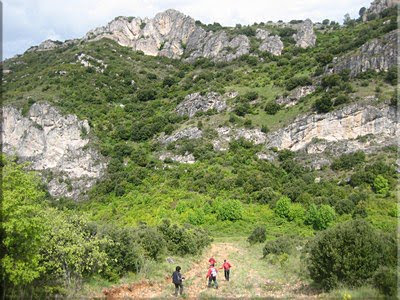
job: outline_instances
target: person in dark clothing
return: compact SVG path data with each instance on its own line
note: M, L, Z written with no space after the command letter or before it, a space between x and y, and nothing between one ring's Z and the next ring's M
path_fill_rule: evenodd
M230 268L232 267L229 262L225 261L227 260L225 259L223 264L221 268L219 269L224 269L224 275L226 280L229 281L230 272Z
M180 272L181 268L180 266L177 266L175 272L173 272L172 277L172 282L175 286L175 296L178 296L178 291L181 296L183 292L183 286L182 282L184 278Z
M211 264L207 273L206 278L207 280L208 278L208 287L211 287L212 283L213 282L214 282L214 286L217 290L218 289L217 276L217 270L214 266L214 264Z

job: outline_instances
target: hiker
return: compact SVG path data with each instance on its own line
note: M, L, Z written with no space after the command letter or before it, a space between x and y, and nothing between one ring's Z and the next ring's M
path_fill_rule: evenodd
M175 296L178 296L178 291L181 296L183 292L183 286L182 282L184 278L180 272L181 268L180 266L177 266L175 272L173 272L172 277L172 281L175 286Z
M215 265L216 263L216 261L212 256L209 260L210 265Z
M226 280L229 281L230 272L230 268L232 267L229 262L226 261L226 259L224 259L224 262L221 268L219 269L224 269L224 275Z
M216 289L218 289L217 276L217 270L214 266L214 264L211 264L208 270L208 272L206 276L206 279L208 279L208 287L211 287L212 282L214 282L214 285Z

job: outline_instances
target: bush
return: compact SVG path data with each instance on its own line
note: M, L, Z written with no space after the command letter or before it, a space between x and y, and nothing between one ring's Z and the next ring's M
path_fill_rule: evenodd
M391 267L381 266L375 273L373 279L374 286L383 294L389 296L396 296L398 287L397 280L397 273L395 268Z
M389 190L389 183L387 179L381 175L378 175L374 180L373 186L374 190L377 194L386 195L388 194Z
M248 101L252 101L257 99L258 97L258 92L254 91L248 91L250 92L246 92L243 97Z
M291 202L290 198L283 196L277 202L275 208L275 212L279 217L287 219L289 218Z
M281 106L275 102L273 100L272 102L268 102L265 107L265 111L270 115L274 115L280 110Z
M360 164L364 162L365 160L365 155L363 151L356 151L356 152L348 154L344 154L342 155L331 164L331 168L334 170L350 170L354 168L355 166Z
M242 219L243 210L242 203L238 200L231 200L227 201L222 201L217 203L216 211L217 213L217 217L219 220L226 221L224 220L234 221Z
M261 243L265 242L266 238L266 229L263 227L256 227L248 238L247 240L250 244Z
M312 83L312 81L310 77L308 76L294 76L296 77L292 77L288 80L287 81L286 86L287 90L292 90L297 87L300 86L304 86L311 85Z
M380 265L395 262L396 250L392 249L388 250L385 245L388 242L383 239L382 235L364 220L352 220L320 233L316 237L310 246L308 262L308 268L311 278L325 289L329 290L341 284L352 286L359 286L365 283L367 279L371 278ZM394 242L390 248L396 247Z
M264 259L267 255L271 254L280 255L285 253L289 254L294 247L294 241L292 237L290 236L281 236L275 240L266 243L263 249L263 255Z
M341 77L337 74L329 74L331 75L326 75L322 77L321 82L322 87L328 88L326 87L332 87L340 85L341 81Z
M145 101L154 100L156 97L156 92L154 90L146 89L147 90L142 90L138 91L137 98L140 101Z
M329 96L324 96L316 100L315 104L315 108L318 113L328 113L332 108L333 104Z
M339 95L335 98L334 102L334 106L336 106L347 103L351 100L350 99L347 95L340 94L342 95Z
M312 204L307 211L305 223L308 225L312 225L315 230L323 230L327 228L334 221L336 217L335 211L331 206L327 205L323 205L319 207L318 207L314 204Z

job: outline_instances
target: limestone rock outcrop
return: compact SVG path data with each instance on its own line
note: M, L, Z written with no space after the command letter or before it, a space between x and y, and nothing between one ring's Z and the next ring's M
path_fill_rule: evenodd
M266 143L267 139L267 135L260 131L262 130L256 129L237 128L227 127L221 127L216 129L218 136L213 142L214 150L219 151L224 151L229 149L229 143L234 140L238 140L238 139L242 138L253 143L257 145Z
M40 45L30 47L26 52L38 51L42 51L51 50L55 49L61 46L63 43L59 41L55 41L50 39L48 39L39 44Z
M137 18L118 17L105 26L97 28L88 32L84 38L85 41L96 40L103 38L109 38L124 46L130 47L136 50L142 51L147 55L158 56L164 56L172 58L180 58L183 54L187 54L189 60L193 60L198 57L205 57L220 61L230 61L244 54L249 53L250 45L249 39L243 35L239 35L230 40L225 31L212 32L208 32L195 24L195 20L192 18L172 9L166 11L159 13L152 19L146 18L145 19Z
M32 105L26 116L22 115L20 110L10 106L3 107L3 113L2 136L4 153L17 156L22 161L29 161L31 169L43 172L46 176L49 193L55 197L69 197L77 200L101 178L106 168L106 162L100 154L90 146L87 136L90 132L90 126L86 120L82 121L73 115L62 116L57 109L45 103L37 103Z
M356 104L345 107L346 108L325 114L314 114L297 118L292 124L275 132L268 134L266 146L268 148L275 147L279 149L288 149L294 151L305 149L311 153L317 153L325 150L327 143L335 143L348 141L347 148L357 150L361 147L358 143L360 138L366 136L373 136L374 143L381 147L396 143L396 130L400 129L396 117L396 110L394 107L384 106L379 108L374 106L368 105L364 106ZM324 140L324 143L316 143L320 140ZM349 148L350 144L356 145L354 147ZM316 146L311 146L311 144L316 144Z
M186 115L190 117L188 118L194 117L197 112L205 112L209 110L214 109L218 112L224 111L227 107L226 102L221 95L215 92L210 92L204 95L200 93L195 93L187 95L184 99L176 108L176 112L181 116Z
M365 12L362 17L363 19L363 21L367 21L369 15L378 15L382 13L383 11L387 9L395 6L399 4L400 4L400 0L374 0L371 4L370 6Z
M180 163L192 164L195 163L195 159L193 155L193 154L187 152L183 155L180 155L174 154L170 152L165 152L159 155L159 160L163 161L168 160L169 160Z
M259 47L260 52L261 51L268 52L272 54L277 56L281 55L282 51L284 47L283 43L278 35L270 36L268 31L261 29L257 29L256 32L256 38L261 40L262 41Z
M398 46L398 38L399 30L395 30L385 34L382 38L370 40L354 52L338 58L335 58L332 64L333 68L329 69L327 66L326 71L329 72L338 73L346 69L350 69L350 76L355 76L370 69L376 71L386 71L392 67L397 66Z
M276 103L280 105L284 105L285 107L289 107L294 105L298 103L302 98L314 92L316 88L314 88L316 87L311 85L309 86L297 87L286 97L281 97L276 100Z
M160 136L159 141L163 144L168 144L179 140L186 139L192 140L193 139L198 139L202 137L202 130L196 127L189 127L182 130L180 130L176 132L171 135L165 136Z
M305 21L297 25L297 33L293 35L294 40L296 41L296 45L297 47L306 48L315 46L316 40L316 36L314 32L313 25L312 21L310 19L306 19Z

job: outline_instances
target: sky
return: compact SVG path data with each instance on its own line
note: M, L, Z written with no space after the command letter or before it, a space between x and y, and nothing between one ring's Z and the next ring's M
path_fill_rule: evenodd
M280 20L287 21L294 19L304 19L309 18L314 22L330 19L342 23L344 14L349 13L352 18L356 18L361 7L368 7L372 0L3 0L3 58L9 58L17 54L21 54L31 46L36 45L47 39L63 40L82 37L91 29L105 25L118 16L152 17L157 13L169 8L173 8L206 24L216 22L226 26L233 26L239 23L244 25L256 22L276 21Z

